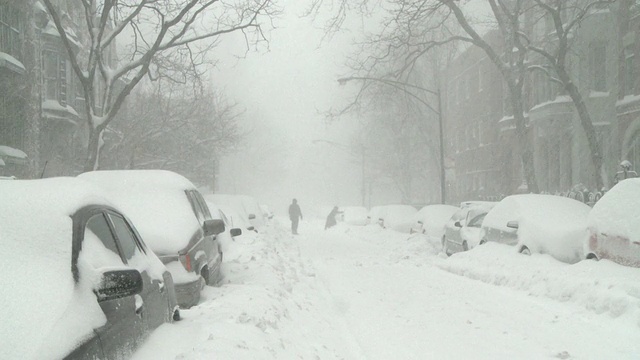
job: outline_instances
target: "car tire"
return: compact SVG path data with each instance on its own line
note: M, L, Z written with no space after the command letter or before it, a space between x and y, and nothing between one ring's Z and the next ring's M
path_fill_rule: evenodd
M519 251L520 254L531 256L531 252L529 248L526 246L522 246L520 250Z
M487 240L485 239L481 239L481 242L480 240L479 245L483 245L483 244L487 243Z
M464 241L462 245L463 249L463 251L468 251L469 249L467 241Z
M205 285L210 285L210 281L211 282L209 270L207 266L206 266L201 269L200 274L201 276L204 280Z
M181 318L180 309L177 307L176 307L173 312L172 317L172 321L179 321L183 318Z

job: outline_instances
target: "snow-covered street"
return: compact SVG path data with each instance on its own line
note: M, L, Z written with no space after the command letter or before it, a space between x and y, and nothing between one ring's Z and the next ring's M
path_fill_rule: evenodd
M301 224L299 236L291 236L287 219L277 219L260 234L246 234L225 245L223 269L225 280L220 287L208 287L200 304L183 312L183 321L159 327L134 359L528 359L640 359L640 269L624 267L607 261L584 261L574 265L563 264L546 255L523 256L504 245L488 244L448 258L441 253L437 241L381 229L375 226L349 227L343 224L324 232L322 221L306 221Z

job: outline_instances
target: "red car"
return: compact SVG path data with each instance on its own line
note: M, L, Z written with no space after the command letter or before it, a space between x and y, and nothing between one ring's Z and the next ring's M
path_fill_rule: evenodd
M640 267L640 217L640 178L634 178L621 181L605 194L594 206L589 215L589 224L590 236L585 245L585 258L590 259L607 259L626 266Z

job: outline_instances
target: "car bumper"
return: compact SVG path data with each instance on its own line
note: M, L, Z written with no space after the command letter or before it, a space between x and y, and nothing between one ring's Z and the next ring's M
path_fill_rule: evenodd
M204 285L204 280L201 276L196 281L184 283L175 283L175 289L176 297L178 305L182 308L189 308L195 305L197 305L200 299L200 293Z

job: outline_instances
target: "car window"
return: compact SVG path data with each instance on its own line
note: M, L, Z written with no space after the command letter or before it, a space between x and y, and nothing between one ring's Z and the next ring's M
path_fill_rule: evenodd
M469 221L467 226L470 227L481 227L483 219L485 218L486 214L482 214L480 215L479 215Z
M202 196L198 191L193 191L194 197L196 198L202 209L203 214L205 218L206 219L211 219L212 217L206 202Z
M126 221L121 216L111 213L110 212L109 216L113 224L116 235L122 249L123 254L126 259L130 260L136 253L141 251L137 242L135 236Z
M85 237L87 237L89 231L99 239L108 250L110 250L116 254L119 254L119 252L113 235L107 221L102 213L92 216L87 222L85 228Z
M93 268L97 269L112 266L119 266L124 265L123 261L117 246L115 238L104 215L101 213L93 216L86 222L83 237L81 254L81 258L85 259Z
M185 191L186 194L193 210L201 226L204 224L205 218L202 208L199 203L192 190L187 190L189 191Z

